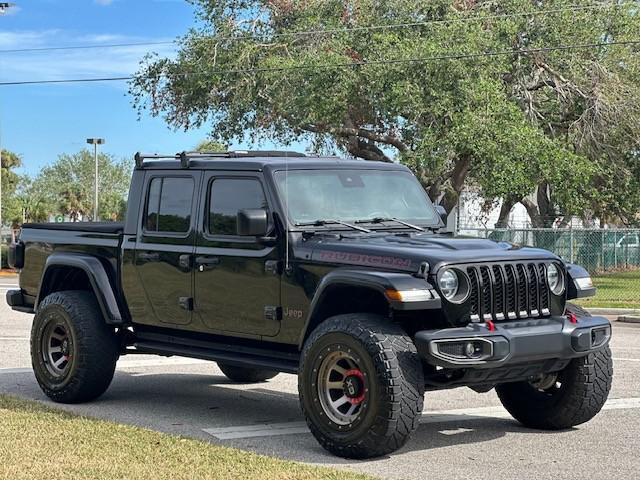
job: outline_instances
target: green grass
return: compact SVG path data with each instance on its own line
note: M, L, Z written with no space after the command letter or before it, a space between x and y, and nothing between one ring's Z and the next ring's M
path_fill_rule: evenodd
M364 480L372 478L354 473L310 466L271 458L208 443L101 420L92 419L54 410L37 403L0 395L0 477L14 480L29 479L155 479L284 479L289 480L306 479Z
M599 307L630 308L640 308L640 270L635 270L595 275L592 277L594 284L597 288L596 296L580 300L576 302L585 307Z

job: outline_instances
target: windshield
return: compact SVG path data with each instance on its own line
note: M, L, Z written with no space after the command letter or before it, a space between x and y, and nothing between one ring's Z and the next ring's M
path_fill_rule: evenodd
M435 226L439 224L439 218L431 202L417 180L409 172L384 170L366 170L299 170L279 171L275 173L277 187L287 209L290 221L295 224L307 224L321 220L327 220L352 222L379 219L396 219L419 225Z

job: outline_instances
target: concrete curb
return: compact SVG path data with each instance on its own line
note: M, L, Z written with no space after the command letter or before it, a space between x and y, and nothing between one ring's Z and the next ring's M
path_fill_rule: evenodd
M622 308L599 308L595 307L593 308L586 308L586 310L595 315L603 315L616 316L631 315L633 316L640 315L640 310L636 309Z
M636 315L621 315L623 316L619 316L617 320L618 322L627 323L640 324L640 316Z

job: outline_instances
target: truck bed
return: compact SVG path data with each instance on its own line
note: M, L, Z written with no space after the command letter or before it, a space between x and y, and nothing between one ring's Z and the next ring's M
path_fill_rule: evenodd
M32 223L24 224L22 228L27 229L53 230L62 231L72 231L94 233L105 233L118 234L123 233L124 227L124 223L120 222L63 222L61 223Z
M62 223L42 223L24 224L18 239L24 244L25 252L25 264L21 271L19 283L27 305L32 304L38 293L43 272L50 256L60 254L82 254L91 256L100 260L114 286L118 286L119 276L120 248L123 236L124 224L113 222L66 222Z

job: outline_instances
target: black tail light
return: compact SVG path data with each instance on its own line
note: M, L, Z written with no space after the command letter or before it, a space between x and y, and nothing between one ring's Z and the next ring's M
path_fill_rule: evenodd
M22 241L12 243L9 247L8 256L8 262L10 267L17 269L22 269L24 266L25 246Z

